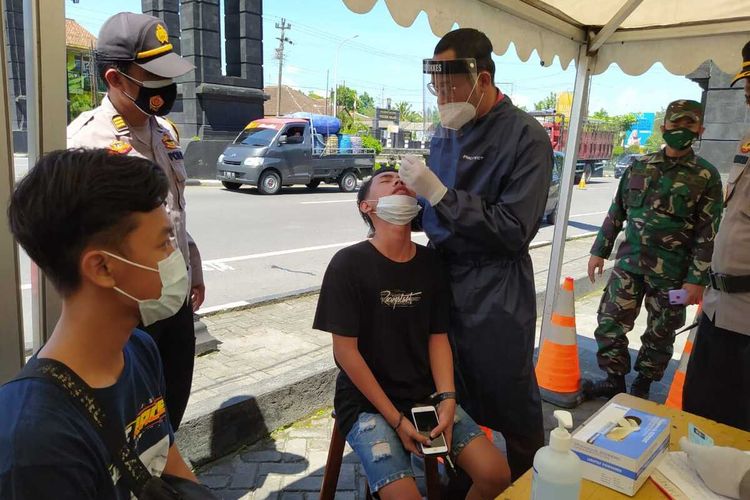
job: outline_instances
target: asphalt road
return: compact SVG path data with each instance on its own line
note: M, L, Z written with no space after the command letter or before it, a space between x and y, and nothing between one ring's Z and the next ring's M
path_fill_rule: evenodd
M197 186L188 188L186 196L188 204L188 228L201 250L207 291L204 308L212 308L319 285L328 262L336 250L366 237L366 227L356 211L355 194L340 193L336 187L322 187L313 193L302 187L285 188L279 196L262 196L253 188L246 187L235 193L219 187ZM586 190L574 189L568 236L597 231L609 206L617 184L613 178L598 178L589 183ZM534 242L552 241L553 226L543 225ZM415 234L415 242L426 243L424 234Z
M328 262L336 251L366 237L366 227L357 213L354 193L340 193L337 187L323 185L313 193L302 187L284 188L281 194L274 196L262 196L253 188L246 187L235 193L216 186L193 186L187 188L188 216L188 229L198 244L202 254L207 291L203 311L234 305L264 297L319 285ZM610 203L617 184L613 178L594 178L584 190L574 189L568 236L597 231ZM31 311L30 261L21 250L20 261L23 305L26 331L30 331ZM543 225L534 242L552 241L553 226ZM26 158L16 157L16 177L20 178L26 171ZM426 243L424 234L415 234L415 242Z

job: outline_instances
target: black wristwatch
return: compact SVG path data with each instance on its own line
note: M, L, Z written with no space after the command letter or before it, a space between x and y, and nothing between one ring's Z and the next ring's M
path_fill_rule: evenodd
M456 399L456 392L446 392L438 393L436 392L429 397L435 405L436 405L444 400L449 399Z

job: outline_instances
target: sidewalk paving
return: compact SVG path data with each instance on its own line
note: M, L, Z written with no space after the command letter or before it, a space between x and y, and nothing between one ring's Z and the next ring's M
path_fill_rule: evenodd
M205 412L210 402L222 397L227 399L240 394L252 393L254 384L271 381L288 373L298 371L315 362L326 362L333 368L330 333L313 330L311 326L317 301L317 293L312 293L250 308L207 315L202 318L212 336L221 342L218 352L213 352L196 359L191 397L185 416L186 421ZM585 273L592 237L569 241L566 246L563 276L580 276ZM552 246L548 245L531 250L535 273L536 292L543 292L546 286L548 265Z
M331 432L330 406L336 370L332 355L330 334L311 329L318 294L314 291L243 309L210 314L202 318L210 333L221 342L219 350L196 358L192 396L176 439L184 455L195 464L205 464L198 469L201 479L226 499L298 499L317 498ZM601 377L595 359L594 332L602 282L592 285L583 279L592 241L590 237L567 242L562 276L576 276L577 313L581 367L584 376ZM336 498L364 499L364 478L356 459L348 448ZM531 250L538 296L545 290L551 245ZM664 401L677 362L673 360L662 384L653 384L652 399ZM588 402L574 412L575 423L580 423L598 408L602 402ZM645 326L645 312L629 336L632 348L640 348L639 337ZM545 404L545 424L550 430L554 423L551 406ZM687 334L676 341L674 359L679 359ZM239 447L261 439L249 447ZM688 312L689 323L693 313Z
M230 455L200 467L198 473L200 480L209 486L222 498L229 500L259 500L263 499L282 500L308 500L317 499L325 464L332 426L329 408L324 408L286 428L271 433L270 437ZM602 377L595 360L595 345L593 333L600 294L596 292L579 299L576 304L582 377ZM336 499L364 500L365 477L357 458L347 444ZM665 401L687 334L682 334L677 338L674 355L664 379L652 386L651 399L660 402ZM575 425L580 424L603 404L602 400L587 402L572 411ZM635 330L628 336L631 342L631 356L633 360L640 345L638 338L645 325L645 313L637 320ZM550 430L557 424L552 414L556 407L544 402L545 434L547 440ZM316 302L314 297L306 297L300 301L302 305ZM629 384L635 376L632 372L628 377ZM688 322L693 317L688 311ZM541 326L538 321L537 332Z

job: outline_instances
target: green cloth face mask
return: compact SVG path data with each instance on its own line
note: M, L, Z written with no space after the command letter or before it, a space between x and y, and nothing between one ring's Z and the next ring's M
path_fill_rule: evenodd
M668 146L676 150L684 150L690 147L697 137L697 133L687 128L680 128L665 130L662 135L665 142Z

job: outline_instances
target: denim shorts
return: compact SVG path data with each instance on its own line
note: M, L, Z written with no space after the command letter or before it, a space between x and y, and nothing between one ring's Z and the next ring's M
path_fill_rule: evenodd
M358 419L346 437L346 440L360 459L366 474L370 489L373 493L385 486L399 479L415 476L411 466L411 460L410 453L404 448L398 435L379 413L363 413L359 414ZM475 438L484 435L479 427L461 407L457 405L456 409L452 436L451 455L454 459L458 457L467 444Z

